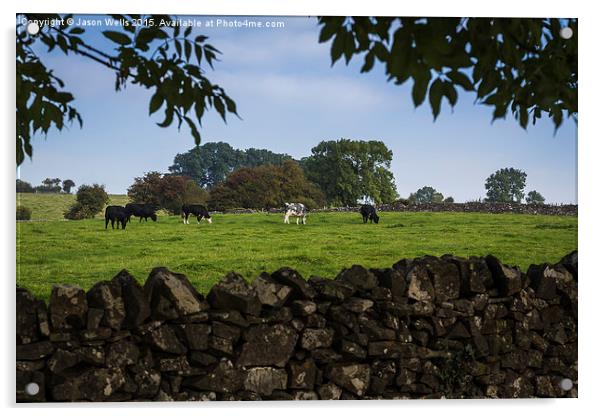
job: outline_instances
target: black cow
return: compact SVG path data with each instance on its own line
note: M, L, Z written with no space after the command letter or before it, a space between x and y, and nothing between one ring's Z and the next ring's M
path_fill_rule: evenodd
M105 229L107 229L110 220L113 229L114 229L115 221L117 221L117 228L119 229L120 222L123 230L125 230L127 222L129 218L128 213L125 207L120 206L116 206L108 206L105 211Z
M378 224L379 220L379 216L377 215L375 207L371 205L364 205L360 208L360 212L363 218L363 222L366 223L369 219L371 223L373 222L377 224Z
M183 224L189 224L189 215L196 216L198 224L201 220L206 219L211 225L212 220L207 208L203 205L187 204L182 205L182 211L181 215L183 219Z
M157 220L156 209L153 205L149 204L138 204L130 203L126 204L125 208L128 214L128 222L132 215L140 218L139 223L144 218L146 222L150 217L155 223Z

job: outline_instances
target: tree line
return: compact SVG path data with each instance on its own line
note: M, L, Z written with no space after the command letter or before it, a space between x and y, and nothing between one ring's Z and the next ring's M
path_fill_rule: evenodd
M75 182L70 179L61 180L60 178L45 178L40 185L34 187L28 182L18 179L16 181L16 193L62 193L70 194L72 189L76 186Z
M150 172L136 179L128 191L128 196L135 202L152 204L177 215L182 204L198 203L207 204L210 210L220 210L239 208L267 209L282 206L286 202L294 201L304 203L309 209L332 205L343 205L354 206L360 201L372 201L376 203L391 203L398 197L393 174L390 169L393 154L382 141L341 139L321 142L311 150L311 155L298 160L286 154L275 153L266 149L236 149L224 142L207 143L175 156L173 165L169 167L167 173Z
M128 191L129 198L136 202L149 203L175 214L179 213L181 205L195 203L206 204L210 210L224 210L236 208L266 209L283 206L284 202L294 201L304 203L310 209L327 206L355 206L361 203L387 204L397 202L408 204L453 203L455 198L443 194L431 186L425 186L412 193L406 198L399 198L391 169L392 153L382 141L341 139L321 142L311 150L311 155L297 160L287 154L275 153L269 150L252 148L245 150L236 149L224 142L208 143L176 155L168 173L150 172L136 179ZM517 168L503 168L491 174L485 181L486 202L537 203L544 203L545 199L538 191L532 190L525 195L527 173Z

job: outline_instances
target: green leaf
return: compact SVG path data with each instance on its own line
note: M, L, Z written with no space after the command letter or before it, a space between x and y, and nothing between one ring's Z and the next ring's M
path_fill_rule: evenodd
M185 53L186 61L189 61L190 59L191 54L192 50L191 42L190 42L187 40L184 41Z
M414 84L412 90L412 96L415 107L420 106L423 102L426 96L426 91L429 84L431 78L431 74L429 69L425 66L420 66L415 69L414 76Z
M103 35L110 40L120 45L127 45L131 43L131 39L125 34L120 32L112 31L102 31Z
M373 67L375 61L375 57L373 52L371 51L365 55L365 60L364 64L361 69L361 73L369 72Z
M373 51L377 59L382 62L386 62L388 60L389 52L382 42L376 42L374 45Z
M520 126L524 129L526 129L528 124L529 118L528 111L526 107L522 105L519 109L519 120Z
M79 27L73 27L69 32L70 34L75 35L83 34L86 31L83 28Z
M60 49L66 54L68 53L68 47L66 39L64 36L59 35L58 37L57 35L57 43Z
M433 115L435 121L440 113L441 102L443 94L444 88L444 83L440 79L436 79L431 85L429 92L429 100Z
M344 45L344 54L347 65L348 64L355 51L355 40L353 34L350 32L345 32Z
M214 100L214 105L217 112L218 110L218 112L223 120L226 121L225 110L224 104L219 97L215 97Z
M444 82L443 85L443 95L445 95L448 100L449 104L450 102L451 107L454 107L457 102L458 96L457 92L455 88L451 82Z
M226 103L226 107L228 112L238 115L237 113L236 104L232 99L227 96L224 96L224 99Z
M339 25L334 22L328 22L330 23L325 23L325 24L320 33L319 38L319 43L322 43L328 41L331 37L335 35L339 29L340 25Z
M149 115L150 115L154 113L159 110L163 103L164 99L163 95L161 95L158 90L152 97L149 104Z
M339 58L340 58L344 51L345 43L345 37L344 33L339 32L336 36L332 44L331 49L331 62L333 66Z
M201 64L202 56L202 48L199 44L195 43L194 48L195 54L199 65Z
M173 120L174 112L174 110L172 106L168 106L165 111L165 118L163 122L156 124L160 127L167 127L172 124Z
M464 90L469 91L473 91L474 87L471 81L468 76L461 72L456 70L453 70L445 74L454 84L461 86Z
M199 145L201 141L201 137L199 132L196 126L192 120L188 117L184 117L184 119L187 123L189 126L191 133L194 138L196 146L197 145Z

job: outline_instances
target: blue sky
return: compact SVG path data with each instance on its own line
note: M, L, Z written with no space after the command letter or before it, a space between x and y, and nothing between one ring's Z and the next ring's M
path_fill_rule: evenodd
M203 119L202 141L225 141L237 148L266 148L298 158L309 155L312 147L322 140L345 138L382 140L393 152L392 168L400 196L405 196L426 184L459 201L472 200L485 196L484 182L488 175L500 168L515 167L528 172L526 191L537 189L551 203L575 203L577 196L577 125L572 121L565 122L555 135L552 122L545 119L524 131L512 117L491 123L491 108L474 104L474 95L460 91L458 103L452 111L445 103L437 121L433 122L430 107L426 104L415 110L411 100L411 81L400 87L387 82L383 67L376 65L369 74L360 74L361 60L354 60L347 67L342 60L331 68L328 44L317 44L319 30L315 17L265 18L249 17L254 21L282 21L285 27L273 29L194 28L193 33L208 34L210 43L222 51L221 61L207 75L212 82L220 84L237 103L242 120L230 117L227 125L214 113ZM114 92L114 74L85 58L66 56L57 50L49 54L40 46L38 53L63 81L76 98L75 103L85 121L82 129L75 125L69 129L35 138L33 160L27 159L20 168L20 178L37 185L46 177L72 178L78 185L85 183L104 183L109 193L125 193L133 178L151 170L167 171L175 155L193 147L194 143L185 126L179 133L175 126L163 130L154 123L162 121L162 112L148 117L149 91L129 85L125 91ZM87 35L93 45L111 46L98 35L104 28L89 28ZM219 17L198 17L204 21ZM229 16L228 20L245 20Z

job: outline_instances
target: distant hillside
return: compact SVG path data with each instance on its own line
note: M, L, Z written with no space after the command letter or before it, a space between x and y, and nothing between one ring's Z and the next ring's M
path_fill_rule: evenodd
M63 214L75 200L75 194L54 194L32 193L17 193L17 205L22 205L31 208L32 214L31 220L60 220L64 219ZM129 199L127 195L110 195L109 205L124 205L128 203ZM103 217L104 213L100 213L96 216L99 218Z

